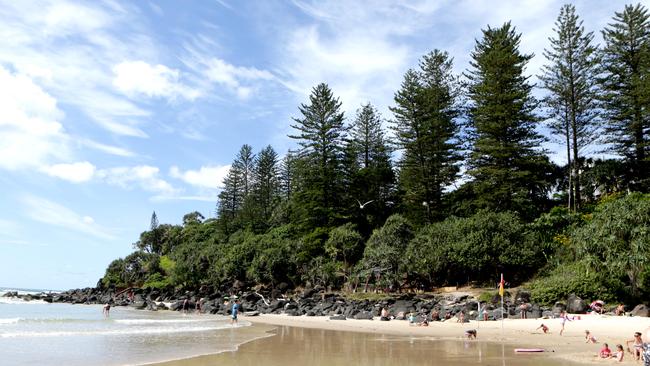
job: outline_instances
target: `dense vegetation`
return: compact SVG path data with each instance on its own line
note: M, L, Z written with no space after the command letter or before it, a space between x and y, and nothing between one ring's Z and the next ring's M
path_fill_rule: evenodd
M590 298L640 298L650 293L650 128L650 24L648 10L640 5L625 7L602 32L605 45L596 45L571 5L563 6L544 56L547 62L540 76L547 97L539 101L532 95L533 86L523 71L533 56L519 51L520 35L510 23L484 29L472 53L470 67L464 75L453 74L453 60L446 51L435 50L423 56L417 69L408 70L390 108L389 131L383 130L384 117L369 103L361 106L354 117L346 117L334 92L324 83L314 87L308 101L300 106L291 126L298 148L281 157L270 145L257 152L245 143L235 158L219 196L216 218L205 219L198 211L184 216L182 225L160 225L154 212L150 227L134 245L137 251L108 265L103 285L159 287L230 287L234 282L272 286L323 285L334 289L398 291L405 289L429 289L443 285L493 284L501 272L513 284L527 283L537 301L550 302L573 293ZM538 131L543 122L566 149L567 166L556 166L539 146L545 139ZM604 148L618 158L604 160L588 158L587 152Z

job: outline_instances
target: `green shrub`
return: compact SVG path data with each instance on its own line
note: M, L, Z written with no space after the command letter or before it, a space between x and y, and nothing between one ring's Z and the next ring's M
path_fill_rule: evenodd
M155 273L150 275L141 287L146 289L150 288L155 289L160 289L165 288L171 285L171 282L169 278L159 273Z
M584 299L591 300L599 299L606 301L614 301L621 298L624 294L624 285L619 279L610 275L608 271L603 271L596 268L590 268L586 262L582 261L560 265L550 272L548 276L538 278L530 282L527 287L531 290L531 297L533 301L546 305L550 305L557 301L565 301L569 295L573 293Z

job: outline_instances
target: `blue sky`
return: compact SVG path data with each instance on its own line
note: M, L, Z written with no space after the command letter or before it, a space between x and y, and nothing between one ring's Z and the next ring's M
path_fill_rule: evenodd
M250 143L257 151L270 143L282 156L293 144L286 136L298 104L306 100L312 86L327 81L350 117L363 102L371 101L389 118L388 108L404 74L425 53L437 47L451 53L458 73L467 68L471 49L482 28L509 20L523 33L522 51L536 53L526 72L534 76L545 61L541 55L562 2L538 0L500 1L286 1L80 1L0 1L0 191L0 286L61 289L94 285L110 261L129 254L140 232L148 228L151 213L155 210L161 223L180 223L183 214L196 210L213 217L219 186L239 146ZM625 3L615 1L576 1L575 5L588 30L599 31Z

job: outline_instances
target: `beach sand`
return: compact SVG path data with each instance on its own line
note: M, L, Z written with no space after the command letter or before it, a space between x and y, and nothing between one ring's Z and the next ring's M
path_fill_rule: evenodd
M602 316L598 315L580 315L581 319L567 322L564 334L560 336L561 319L505 319L502 326L501 321L456 323L455 319L445 322L434 322L428 327L410 326L407 321L351 320L331 320L327 317L294 317L283 315L261 315L254 317L241 317L259 326L275 325L276 336L258 340L242 345L238 351L160 364L166 366L240 365L289 365L296 364L348 365L395 364L395 360L404 359L410 365L419 365L418 360L430 360L432 353L446 354L444 365L467 365L477 363L477 357L487 360L502 360L503 364L522 365L532 362L537 365L580 364L611 364L614 360L602 360L595 357L604 341L614 350L616 344L624 344L635 331L643 331L650 326L650 318ZM513 355L513 348L542 348L548 351L541 355ZM463 332L468 329L478 329L478 341L463 342ZM585 344L584 333L588 328L598 340L598 344ZM384 347L385 342L403 342L407 347ZM550 328L550 334L544 334L539 330L535 330L542 322ZM623 364L635 364L633 358L627 353ZM506 348L494 347L500 343L507 344ZM498 354L500 349L503 355Z

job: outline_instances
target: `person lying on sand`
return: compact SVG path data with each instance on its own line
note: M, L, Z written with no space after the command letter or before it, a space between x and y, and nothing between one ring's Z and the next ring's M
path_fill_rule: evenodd
M585 343L590 343L594 344L598 342L597 341L595 337L591 333L589 330L585 330L585 339L586 339Z
M477 337L477 330L475 329L469 329L471 330L466 330L464 334L467 339L469 340L478 338Z
M548 326L544 325L546 324L542 324L537 328L535 329L537 330L541 329L543 332L543 333L547 334L549 330Z

